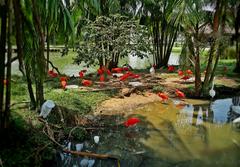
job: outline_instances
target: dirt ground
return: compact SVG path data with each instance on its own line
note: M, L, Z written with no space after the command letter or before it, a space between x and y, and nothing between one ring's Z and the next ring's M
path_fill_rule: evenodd
M194 80L193 78L188 80L189 81L182 81L178 75L174 74L156 74L154 77L148 74L139 74L141 75L141 79L135 80L143 83L144 88L139 90L143 91L141 92L143 93L136 92L138 93L133 93L128 97L122 95L121 96L112 98L101 103L101 104L96 110L95 114L103 114L110 115L117 112L119 113L123 113L129 110L131 110L141 106L152 102L161 101L161 100L157 95L157 94L152 92L152 88L155 86L159 86L160 85L164 88L164 92L168 94L171 97L175 97L175 92L176 88L180 90L186 90L190 87L194 87ZM227 87L235 88L239 88L240 84L237 80L233 78L221 77L216 77L215 80L215 84ZM127 89L131 89L132 88L127 85L128 81L126 81L120 85L123 87L120 90L120 95L127 87Z

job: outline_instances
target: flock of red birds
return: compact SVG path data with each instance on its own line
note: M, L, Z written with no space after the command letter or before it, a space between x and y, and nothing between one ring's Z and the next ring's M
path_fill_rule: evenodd
M97 76L99 76L99 80L101 83L105 81L107 78L107 76L111 76L113 71L113 73L121 73L125 72L119 79L120 81L124 81L129 78L139 78L140 76L140 75L130 72L128 67L117 68L113 68L112 71L112 72L108 69L103 66L101 66L97 71ZM49 70L48 73L49 77L54 78L55 78L59 77L60 83L61 87L65 90L66 89L68 77L60 77L59 76L58 73L54 72L53 70ZM79 72L79 78L83 81L81 82L83 86L91 86L93 83L93 81L85 79L84 78L87 71L87 70L84 69Z

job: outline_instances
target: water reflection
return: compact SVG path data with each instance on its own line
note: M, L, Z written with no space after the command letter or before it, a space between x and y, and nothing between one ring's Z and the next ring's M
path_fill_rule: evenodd
M240 116L240 113L238 113L240 108L240 97L235 97L231 98L223 99L216 100L209 105L209 104L194 105L190 104L185 105L179 112L178 120L177 122L183 126L184 126L184 124L199 126L205 122L215 123L213 124L219 125L231 122Z

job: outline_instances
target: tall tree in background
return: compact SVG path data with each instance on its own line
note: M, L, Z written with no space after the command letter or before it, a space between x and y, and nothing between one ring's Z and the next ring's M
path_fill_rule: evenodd
M217 40L219 39L219 27L221 19L222 11L223 7L223 3L224 4L222 0L217 0L216 2L215 11L213 17L213 30L210 41L210 47L208 59L207 65L206 72L203 84L202 91L203 95L205 95L208 93L209 89L209 87L212 83L212 81L214 77L214 70L213 66L216 62L217 64L219 58L217 56L215 60L214 58L216 51L217 46L218 48L218 44Z
M8 24L7 41L7 47L8 45L7 54L7 65L6 82L6 98L5 102L4 123L4 128L8 128L9 126L10 109L11 99L11 66L12 48L12 43L11 39L12 35L12 25L13 7L12 0L8 0Z
M184 1L180 0L140 0L135 2L128 3L133 7L129 10L136 15L142 18L141 19L140 23L149 26L150 33L152 34L153 46L154 52L153 57L153 61L158 67L167 66L175 40L176 40L179 28L179 19L183 12L184 6Z
M4 128L4 106L3 108L4 100L4 88L5 70L5 59L6 47L6 43L7 25L7 2L4 0L0 0L0 11L1 25L0 42L0 129Z
M199 97L201 94L202 83L201 79L201 75L200 64L201 66L200 57L200 53L207 47L206 45L207 41L207 37L205 34L205 29L209 24L208 13L201 8L205 5L204 1L186 0L185 12L184 13L180 19L181 19L181 29L185 37L185 44L183 47L182 52L180 58L180 65L184 68L188 68L192 64L194 68L195 78L195 96Z

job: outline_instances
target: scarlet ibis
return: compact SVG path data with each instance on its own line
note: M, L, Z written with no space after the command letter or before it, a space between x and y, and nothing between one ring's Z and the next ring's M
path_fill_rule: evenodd
M102 75L104 72L105 71L101 68L100 67L97 71L98 75Z
M106 70L108 71L106 71L108 75L112 75L109 69Z
M167 101L169 99L168 95L167 95L164 93L158 93L158 95L161 99L163 101Z
M183 76L183 74L184 74L182 70L178 70L178 76Z
M129 71L129 68L127 67L123 67L122 70L125 71Z
M168 66L168 72L173 72L175 69L175 67L171 65L172 66Z
M104 82L104 75L102 75L104 74L100 75L100 82Z
M84 72L82 71L79 72L79 77L82 78L84 77Z
M140 75L136 74L131 75L132 78L136 78L135 79L140 77Z
M83 80L82 83L84 86L88 86L92 85L92 81L88 80Z
M127 79L131 74L129 73L128 73L124 74L124 75L120 77L120 81L123 81Z
M191 76L185 75L187 76L183 76L181 79L185 81L191 78L189 77Z
M49 76L53 78L55 78L59 75L52 70L49 70L48 73Z
M66 89L67 84L66 80L62 80L61 83L62 88L65 89Z
M185 72L189 75L192 75L194 73L189 69Z
M121 73L123 70L123 68L112 68L112 72Z
M133 117L134 118L131 118L124 122L124 125L127 127L133 126L134 125L140 122L141 121L137 118Z
M177 89L176 88L175 94L180 98L185 98L185 94Z
M60 77L60 81L67 81L67 77Z

